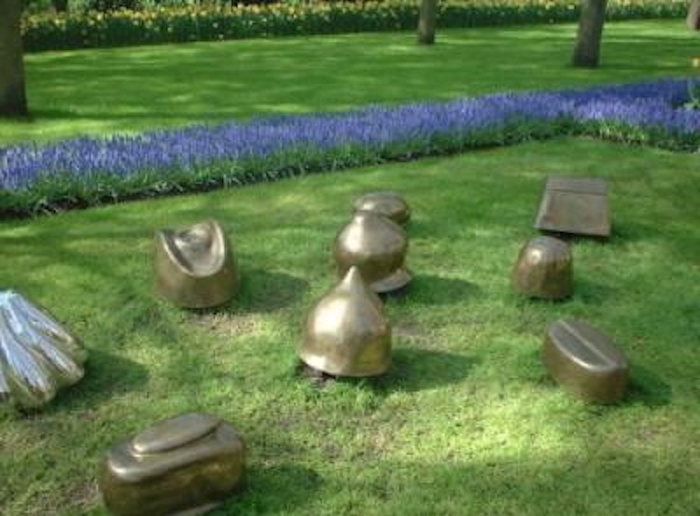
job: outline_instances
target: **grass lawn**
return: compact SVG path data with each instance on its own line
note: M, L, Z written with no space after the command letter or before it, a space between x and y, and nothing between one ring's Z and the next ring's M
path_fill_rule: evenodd
M47 307L83 341L89 352L86 377L41 412L22 416L0 405L0 512L3 516L106 515L95 484L97 465L111 445L155 421L189 411L209 412L229 421L246 436L248 448L248 489L213 515L571 515L698 516L700 509L700 369L696 354L700 335L700 230L697 207L700 190L699 156L581 139L529 143L441 158L371 167L201 194L127 203L31 220L0 220L0 283ZM37 118L33 124L0 123L0 142L57 139L83 133L97 134L275 113L339 110L368 103L439 99L511 89L541 89L692 74L690 60L697 52L696 37L679 21L608 24L600 71L565 68L572 47L573 25L442 31L434 48L417 47L413 34L371 34L28 55L29 97ZM416 278L407 297L387 302L387 312L394 329L394 366L383 378L320 383L299 373L296 351L307 310L336 281L331 252L334 236L349 219L351 202L363 192L389 188L402 194L413 207L408 262ZM557 304L524 299L513 293L508 278L520 247L536 233L531 226L546 175L592 175L609 180L614 232L609 241L574 240L575 295ZM184 312L155 297L152 288L152 240L155 229L199 222L213 216L229 231L242 270L242 291L217 312ZM632 382L624 402L613 407L586 406L549 380L538 356L546 326L564 316L582 317L613 337L630 361Z
M606 23L602 52L602 67L594 71L569 68L576 28L572 24L510 28L488 28L439 31L436 46L417 46L414 33L378 33L319 37L273 39L31 54L26 57L28 97L36 121L29 123L0 123L0 144L28 140L44 141L82 134L99 135L200 122L213 122L269 114L343 110L371 103L395 103L435 99L442 100L496 91L562 88L612 82L629 82L661 77L694 75L690 59L698 55L697 36L679 20Z
M205 194L131 203L38 219L0 222L0 282L51 308L83 340L90 353L86 378L39 414L23 417L0 411L3 453L0 510L3 515L103 514L94 482L96 466L110 445L156 420L186 411L207 411L229 420L246 436L249 447L249 490L214 514L464 514L523 515L588 514L697 515L700 479L700 366L697 362L700 235L696 210L700 179L696 156L585 140L539 142L445 158L361 169ZM409 296L386 305L394 330L394 364L389 374L381 379L317 384L297 373L296 349L307 310L335 282L331 250L334 235L349 218L350 202L362 192L386 187L401 192L413 207L408 261L416 277ZM509 274L520 246L536 233L531 225L546 174L593 175L609 180L615 233L607 244L583 239L573 243L576 277L574 298L561 304L520 299L510 288ZM225 224L237 250L244 282L239 296L217 313L185 313L154 297L151 286L152 234L159 227L196 222L211 215ZM545 327L563 315L583 317L613 337L632 363L632 385L622 405L613 407L586 406L553 384L538 360Z

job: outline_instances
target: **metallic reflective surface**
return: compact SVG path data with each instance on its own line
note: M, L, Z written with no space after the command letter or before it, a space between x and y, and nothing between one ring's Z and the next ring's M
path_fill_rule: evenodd
M376 293L388 293L402 288L410 282L411 276L404 264L408 246L407 236L403 228L385 216L370 211L357 211L349 224L340 231L335 240L334 253L339 278L343 277L352 266L358 266L364 279Z
M543 362L554 379L584 400L596 403L615 403L623 397L628 381L628 365L624 356L615 346L611 339L585 321L570 319L562 319L554 323L548 330L544 341L543 354Z
M98 483L105 503L110 512L118 516L133 516L190 515L203 514L221 503L241 486L245 467L245 447L243 439L228 423L207 414L189 413L154 424L137 435L118 444L109 451L100 468Z
M568 244L561 240L547 236L540 236L531 240L521 249L511 276L512 284L516 290L531 297L555 300L565 298L571 295L573 288L573 259Z
M22 409L33 409L41 407L53 399L59 388L74 384L84 376L83 364L88 355L77 339L66 330L45 311L35 306L18 293L9 290L0 292L0 399Z
M187 308L206 308L220 305L228 301L235 293L239 285L238 269L231 247L220 224L214 220L208 220L190 227L176 230L166 229L157 232L155 242L155 280L157 293L179 306Z
M535 228L546 231L606 237L610 236L611 226L607 187L605 180L597 178L584 178L550 177L547 181L535 223Z
M410 208L405 200L396 193L388 191L380 191L376 192L371 192L361 196L353 204L354 211L372 211L388 217L398 224L405 224L410 220L411 214Z
M301 360L312 368L332 375L357 377L378 375L387 371L391 363L391 328L385 316L381 300L366 284L361 275L359 268L352 266L339 283L317 302L307 317L304 340L299 352Z

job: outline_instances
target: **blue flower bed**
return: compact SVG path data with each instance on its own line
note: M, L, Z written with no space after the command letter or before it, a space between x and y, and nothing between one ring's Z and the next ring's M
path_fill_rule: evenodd
M688 80L672 79L643 83L599 86L586 89L539 92L494 94L442 103L418 103L389 107L373 106L344 113L264 118L248 122L148 132L137 136L117 136L107 139L76 138L46 146L22 145L0 148L0 214L21 215L91 205L108 201L177 192L201 190L393 160L412 159L420 156L451 153L478 147L509 144L525 140L566 135L589 135L631 143L644 143L679 150L696 150L700 145L700 112L683 108L688 99Z

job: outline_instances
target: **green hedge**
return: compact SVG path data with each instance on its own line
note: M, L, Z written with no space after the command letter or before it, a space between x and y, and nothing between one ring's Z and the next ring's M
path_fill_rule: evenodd
M405 0L388 0L383 2L351 3L347 2L222 6L205 4L181 7L157 7L132 11L124 10L106 13L94 11L56 14L50 12L25 15L23 22L24 47L27 52L199 41L210 41L262 37L379 31L414 30L417 24L419 0L410 3ZM441 0L439 6L438 27L445 28L571 22L578 18L578 0ZM688 0L610 0L607 15L609 20L651 18L682 18L686 13Z

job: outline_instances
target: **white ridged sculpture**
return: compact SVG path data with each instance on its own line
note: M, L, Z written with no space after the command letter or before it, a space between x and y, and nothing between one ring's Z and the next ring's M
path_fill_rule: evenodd
M20 409L34 409L39 408L51 401L61 387L72 385L81 379L84 374L83 364L87 356L85 351L76 338L67 331L45 311L35 306L21 295L11 290L0 291L0 401L9 403Z

